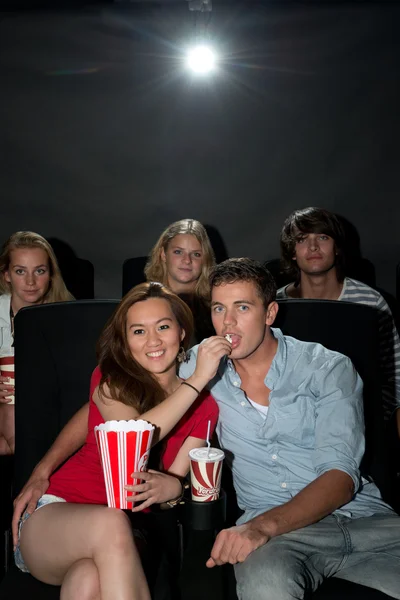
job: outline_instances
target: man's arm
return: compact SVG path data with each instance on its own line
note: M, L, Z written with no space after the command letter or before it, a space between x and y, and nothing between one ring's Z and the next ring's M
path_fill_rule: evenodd
M244 561L250 553L269 541L273 537L304 527L318 521L350 501L359 486L359 467L364 451L364 431L362 389L362 383L350 360L336 353L326 364L324 368L320 368L314 375L310 391L315 397L315 437L312 464L317 477L289 501L264 513L242 525L220 532L215 542L207 566L211 567L229 562L233 564Z
M229 563L233 564L244 561L250 553L266 543L272 538L312 524L320 520L351 500L354 492L354 484L352 479L348 474L338 470L333 470L323 474L308 485L292 499L283 505L272 509L262 514L242 525L221 531L218 535L213 547L210 558L206 563L208 567Z
M46 493L49 486L49 479L52 473L67 459L84 444L88 431L88 421L89 403L86 403L71 419L65 426L60 433L49 450L35 468L27 482L20 493L14 501L14 511L12 525L14 547L17 542L17 531L19 519L24 511L31 513L35 510L38 501L41 496Z

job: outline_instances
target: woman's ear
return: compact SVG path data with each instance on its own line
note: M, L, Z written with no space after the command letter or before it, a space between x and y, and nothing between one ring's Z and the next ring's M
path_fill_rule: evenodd
M180 339L181 343L184 339L186 335L186 333L184 329L181 329L181 334Z
M163 262L166 262L166 257L164 248L161 248L160 257Z
M7 283L11 283L11 279L9 273L9 271L7 270L5 271L4 272L4 278Z

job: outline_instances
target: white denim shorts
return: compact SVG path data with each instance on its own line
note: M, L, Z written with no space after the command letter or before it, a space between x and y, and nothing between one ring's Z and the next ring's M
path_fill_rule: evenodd
M21 529L23 524L32 514L25 512L20 519L18 527L18 543L16 548L14 551L14 558L16 566L23 572L29 573L29 571L25 564L21 554L20 547L20 542L19 544ZM54 495L48 494L44 494L38 501L37 506L35 512L44 506L51 503L60 502L66 502L66 500L60 497Z

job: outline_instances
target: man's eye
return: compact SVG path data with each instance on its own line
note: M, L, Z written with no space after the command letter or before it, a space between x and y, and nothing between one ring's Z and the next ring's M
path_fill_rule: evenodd
M144 330L142 329L136 329L133 331L134 335L139 335L144 333Z
M250 308L246 305L240 305L239 307L239 311L241 312L245 312Z
M213 310L215 313L219 313L223 311L223 307L219 306L215 306Z

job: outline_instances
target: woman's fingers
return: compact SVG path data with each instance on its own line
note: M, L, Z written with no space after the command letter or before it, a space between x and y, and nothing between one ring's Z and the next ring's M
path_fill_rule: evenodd
M147 483L142 483L144 484L128 485L124 486L124 489L131 492L146 492L150 490L151 489L151 485Z
M150 498L137 506L132 506L132 512L139 512L146 508L147 508L153 504L154 504L154 502L152 498Z

